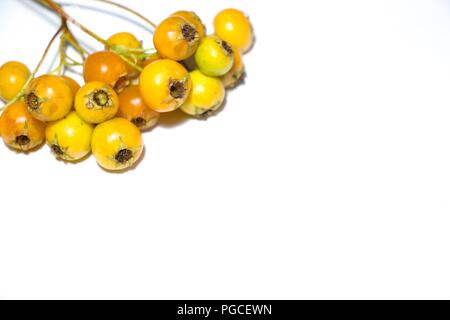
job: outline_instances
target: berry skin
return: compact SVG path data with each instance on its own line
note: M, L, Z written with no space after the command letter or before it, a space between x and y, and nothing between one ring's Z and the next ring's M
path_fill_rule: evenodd
M168 112L176 110L184 103L188 96L191 89L191 82L188 71L180 64L172 60L162 59L152 63L145 68L141 74L139 88L145 104L156 112Z
M77 81L69 77L64 75L65 76L61 76L67 83L71 89L74 97L80 88L80 86Z
M238 50L233 49L234 55L234 63L232 68L228 73L221 77L221 80L225 87L226 88L228 89L236 87L241 81L243 79L245 71L245 66L243 62L242 55Z
M97 81L106 83L118 91L124 89L129 83L127 77L128 73L127 64L116 53L108 51L101 51L91 54L85 61L83 74L85 82L86 83Z
M55 121L63 118L69 113L73 105L74 97L71 89L66 80L58 76L52 75L43 75L33 80L26 92L25 101L32 116L41 121L46 122Z
M233 51L232 47L226 42L215 36L209 36L203 39L195 55L195 60L199 69L206 75L215 77L219 77L224 75L230 71L232 67L234 62Z
M42 122L32 117L28 110L27 105L21 101L12 104L3 112L0 118L0 132L5 144L13 149L26 152L31 150L39 146L44 142L45 136L45 124Z
M234 9L226 9L219 13L214 20L214 24L215 34L243 53L245 53L250 50L253 44L254 40L253 28L247 16L241 11Z
M100 166L107 170L116 171L124 170L133 166L143 153L143 143L140 130L137 127L127 120L122 118L115 118L98 125L95 129L92 138L92 152L97 161Z
M151 128L155 126L159 120L160 114L146 106L144 103L140 93L139 86L135 85L127 88L119 94L119 111L117 116L127 119L135 125L141 130L146 130Z
M0 67L0 98L7 102L13 99L21 90L27 81L31 74L29 69L23 63L11 61L6 63Z
M200 39L199 33L194 25L190 23L185 19L179 16L171 16L163 21L156 29L154 33L154 45L161 57L177 61L181 61L187 59L193 55L198 47Z
M199 35L200 40L204 38L206 36L206 32L207 32L206 28L199 16L194 12L188 11L178 11L174 13L170 16L179 16L185 19L186 20L195 27Z
M225 98L225 89L220 79L207 76L198 70L190 72L190 76L192 83L192 90L186 102L179 108L186 113L193 116L202 117L208 116L216 110L220 108Z
M70 112L65 118L48 124L45 132L47 144L56 158L66 161L79 161L89 154L91 147L90 148L92 134L94 129L92 125L87 123L80 118L76 112Z
M119 107L119 98L115 91L108 85L102 82L91 82L82 87L78 92L75 98L75 109L79 116L86 122L92 124L97 124L113 118L117 114Z

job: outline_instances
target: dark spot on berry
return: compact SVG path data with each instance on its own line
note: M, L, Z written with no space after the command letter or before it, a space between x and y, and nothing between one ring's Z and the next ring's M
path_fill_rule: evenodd
M206 120L213 115L214 115L215 111L216 110L207 110L202 113L197 115L196 117L202 120Z
M95 92L93 98L94 102L99 106L103 107L107 105L109 102L110 98L108 92L105 90L99 90Z
M186 91L185 82L176 80L171 82L169 90L170 90L170 95L175 99L180 99L184 97L186 93Z
M232 55L233 54L233 50L230 44L226 43L228 42L222 40L221 44L222 48L226 51L228 55Z
M235 88L240 85L245 83L246 72L244 71L245 72L233 74L232 78L233 76L234 83L232 83L229 87L229 89L231 89Z
M65 153L61 150L60 146L59 146L55 144L54 143L51 147L52 152L56 155L59 156L65 155L63 154Z
M131 122L139 128L146 127L144 126L148 123L147 122L144 118L140 117L138 117L131 120Z
M123 91L130 83L130 82L126 76L119 78L116 83L114 87L114 90L119 93Z
M197 30L192 26L188 24L184 24L182 27L182 34L185 40L190 41L188 42L194 41L197 37Z
M17 136L15 140L15 143L20 146L24 146L28 145L31 141L28 136L24 135L19 135L21 136Z
M30 110L35 111L39 109L41 104L40 101L39 97L33 92L27 94L25 98L27 106L28 106Z
M132 159L133 155L132 151L127 149L122 149L116 154L115 159L115 160L121 164L125 164L126 163L130 160Z

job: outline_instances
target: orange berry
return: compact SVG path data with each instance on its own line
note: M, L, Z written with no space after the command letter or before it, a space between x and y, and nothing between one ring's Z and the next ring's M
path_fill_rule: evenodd
M28 109L33 117L44 122L55 121L63 118L69 113L73 105L74 98L72 90L66 80L58 76L52 75L43 75L33 80L27 90L25 99Z
M29 69L23 64L19 62L11 61L6 63L0 67L0 98L6 101L12 100L21 90L25 84L31 74Z
M254 39L253 28L247 16L243 12L236 9L227 9L220 12L214 19L214 24L215 34L239 50L244 53L248 51L252 47Z
M138 85L133 85L123 90L119 95L119 111L117 116L127 119L135 125L141 130L145 130L153 127L157 124L160 114L147 106L142 99Z
M171 16L163 21L156 29L154 33L154 45L160 55L164 58L180 61L187 59L193 55L198 47L200 39L199 33L194 25L190 23L185 19L179 16Z
M153 62L147 66L141 74L139 87L140 89L141 95L146 105L158 112L169 112L177 109L186 101L191 89L191 81L188 71L180 64L172 60L164 59Z
M102 51L91 54L85 61L83 76L86 83L97 81L99 81L107 84L119 91L125 87L130 83L127 79L128 72L127 65L116 53L108 51Z
M0 132L5 144L14 149L21 151L29 151L41 145L45 139L45 124L31 116L25 102L20 101L11 105L6 109L5 109L0 118Z

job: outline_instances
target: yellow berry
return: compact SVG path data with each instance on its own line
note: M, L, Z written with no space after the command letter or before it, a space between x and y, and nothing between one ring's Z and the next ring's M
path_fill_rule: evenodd
M254 37L253 28L247 16L241 11L234 9L227 9L220 12L214 19L214 24L215 34L239 50L244 53L251 49L254 41Z
M89 124L82 120L76 112L70 112L65 118L48 124L46 130L46 139L47 143L55 157L67 161L77 161L82 159L91 152L91 139L94 128L93 125Z
M185 101L191 89L191 83L188 71L180 64L172 60L162 59L153 62L146 67L141 74L140 79L140 89L141 95L146 105L157 112L169 112L178 109Z
M108 85L102 82L90 82L81 88L77 93L75 100L75 109L79 115L86 123L97 124L113 118L117 114L119 107L119 98L115 91Z
M12 61L6 63L0 67L0 98L8 102L14 98L21 90L30 76L30 70L23 64L19 62Z
M207 76L198 70L190 72L190 76L192 83L192 90L186 102L181 106L181 110L190 115L195 116L206 116L220 108L225 98L225 90L221 81L217 78Z
M206 75L219 77L224 75L231 70L234 62L233 51L232 47L226 42L219 38L215 36L208 36L202 40L198 49L195 55L195 60L199 69Z
M128 120L121 118L115 118L98 125L95 129L92 138L92 152L97 161L100 166L107 170L118 171L132 167L140 157L143 151L143 143L140 130Z

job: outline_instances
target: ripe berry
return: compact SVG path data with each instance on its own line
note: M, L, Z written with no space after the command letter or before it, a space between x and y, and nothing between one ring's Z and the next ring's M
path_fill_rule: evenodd
M190 23L185 19L179 16L173 16L164 20L156 29L154 33L154 45L160 55L164 58L180 61L187 59L193 55L198 47L200 39L198 31L194 25Z
M43 75L33 80L27 90L25 99L28 109L33 117L44 122L55 121L61 119L69 113L73 105L74 97L71 89L66 80L58 76L52 75Z
M221 81L217 78L207 76L198 70L190 72L190 76L192 83L192 90L186 102L179 108L186 113L193 116L204 117L209 115L220 108L225 98L225 89Z
M232 67L234 62L233 51L232 47L226 42L219 38L215 36L209 36L203 39L195 55L195 60L199 69L206 75L218 77L224 75L230 71Z
M153 127L157 124L160 114L146 106L144 103L140 93L139 86L135 85L127 88L119 94L119 111L117 116L127 119L135 125L141 130L145 130L149 129Z
M123 90L129 83L127 77L128 73L127 64L116 53L108 51L102 51L91 54L85 61L83 75L86 83L97 81L105 83L109 85L118 91Z
M102 82L90 82L81 88L78 92L75 98L75 109L80 117L87 123L96 124L100 123L113 118L117 114L119 107L119 98L115 91L108 85Z
M180 64L174 61L166 59L162 59L154 62L147 66L141 74L139 87L141 95L146 105L158 112L169 112L178 109L185 101L191 89L191 83L188 71Z
M78 161L84 158L91 150L90 146L92 133L93 133L93 126L82 120L76 112L70 112L65 118L48 124L46 130L46 138L47 144L56 158L66 161Z
M122 118L115 118L98 125L95 129L92 138L92 152L97 161L98 164L105 169L115 171L130 168L141 157L143 150L143 143L140 130L137 127L127 120Z
M5 144L14 149L21 151L29 151L39 146L44 142L45 136L45 124L31 116L25 103L21 101L9 106L2 114L0 118L0 132Z
M253 29L251 24L247 16L242 12L238 10L234 9L226 9L217 15L214 20L214 24L215 34L239 50L244 53L248 51L252 47L254 39Z
M6 63L0 67L0 98L6 101L12 100L21 90L30 76L30 72L28 68L23 63L11 61Z

